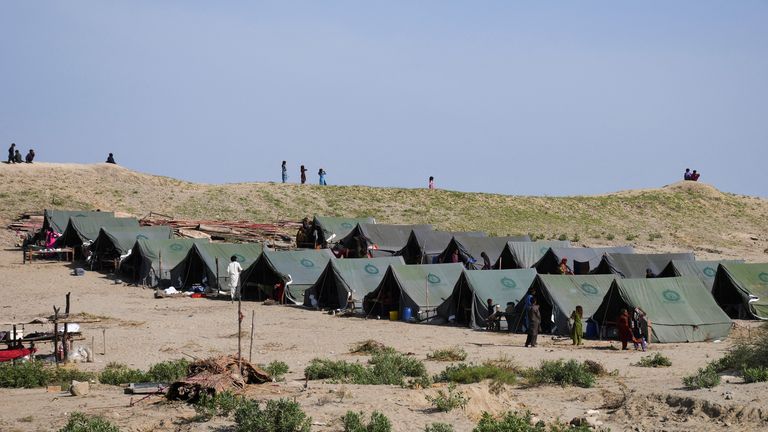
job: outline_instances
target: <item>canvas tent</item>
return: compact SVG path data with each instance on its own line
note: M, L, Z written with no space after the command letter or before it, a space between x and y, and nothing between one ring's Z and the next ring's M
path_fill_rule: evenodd
M162 285L171 284L171 270L185 259L191 248L197 243L207 243L209 239L149 239L139 238L133 246L130 253L123 261L119 267L122 275L135 283L154 287Z
M430 264L434 261L436 257L442 253L454 237L462 238L467 237L486 237L487 235L481 232L456 232L434 231L412 231L405 245L396 255L402 256L407 264Z
M481 269L484 264L481 255L484 251L489 256L490 264L493 265L498 259L508 242L513 241L523 242L531 240L527 235L519 236L495 237L482 237L462 236L458 235L453 237L446 247L438 257L438 262L451 262L451 256L455 250L459 250L459 258L466 268L471 269Z
M542 322L541 326L542 332L563 335L570 335L570 329L568 321L572 313L578 305L582 306L584 323L597 310L615 278L615 275L556 275L540 274L534 282L532 287L536 293L536 298L541 310ZM525 305L520 303L516 309L516 314L519 318L514 330L522 330L524 319Z
M546 253L551 247L562 248L571 248L571 242L566 240L562 241L556 240L547 241L543 240L534 242L526 241L521 242L515 241L511 241L506 244L501 254L494 264L494 268L506 269L529 268L533 267Z
M593 315L593 319L602 327L613 327L622 309L633 310L637 306L646 312L651 328L651 341L663 343L696 342L720 339L728 336L732 323L730 319L717 304L697 277L680 277L640 279L626 279L616 278L601 304Z
M725 263L719 265L713 286L712 293L717 302L729 316L735 318L768 319L768 263Z
M719 264L732 263L743 263L743 260L715 261L692 261L682 260L684 261L672 260L667 266L659 275L659 277L694 276L698 277L711 292L714 283L715 277Z
M285 301L297 304L302 304L304 300L304 291L316 283L319 277L333 256L329 249L308 250L276 251L266 251L249 267L244 270L241 281L242 287L243 299L252 300L261 300L273 296L274 286L279 283L284 283L290 279L292 282L285 291Z
M606 253L603 257L598 265L592 272L596 274L614 274L623 278L645 278L647 275L645 270L650 269L654 275L660 275L672 260L685 261L693 262L695 258L693 253L640 254L628 253Z
M369 252L373 257L386 256L393 256L405 246L412 231L433 231L432 225L401 225L379 224L357 224L357 226L346 236L338 242L352 252L351 257L359 258L366 256Z
M371 224L376 224L375 219L370 217L360 218L323 217L316 215L313 222L314 230L317 234L316 244L326 248L329 243L336 243L346 236L360 223Z
M138 239L171 239L173 232L169 226L153 226L151 227L128 228L122 227L112 227L102 228L99 234L89 247L89 249L96 259L100 261L115 260L128 253Z
M437 314L448 321L453 316L456 323L474 328L483 328L487 326L487 318L493 311L487 308L487 299L492 299L494 304L498 304L503 312L509 303L518 303L530 288L536 276L535 269L513 269L511 270L472 270L463 272L455 285L451 294L437 309Z
M362 301L364 297L378 286L385 274L390 264L404 264L402 257L381 257L371 259L365 258L337 259L330 260L314 285L305 291L304 306L325 309L343 309L347 307L349 297L354 302L356 308L362 307Z
M76 247L90 244L99 234L102 228L139 228L138 220L134 218L116 218L110 215L101 215L97 213L81 217L71 217L62 235L57 241L57 246L62 247Z
M575 274L588 274L593 269L598 266L604 254L609 253L625 253L629 254L634 253L634 249L630 246L622 246L620 247L586 248L573 247L569 248L550 248L544 255L535 265L536 269L539 274L559 274L559 266L562 258L566 258L570 267Z
M450 296L457 281L463 270L463 265L456 263L446 264L408 265L390 265L381 282L375 290L365 296L363 303L365 312L370 315L385 316L391 311L398 311L402 317L405 308L410 308L413 317L420 321L436 316L434 310Z
M114 217L114 213L110 212L69 210L58 210L46 209L44 212L44 218L41 232L44 232L49 229L56 233L61 234L63 233L67 226L71 217L79 218L83 218L92 216L97 217Z
M195 284L199 284L209 288L222 290L227 287L229 278L227 268L233 255L244 270L259 258L263 250L263 245L259 243L195 243L184 259L171 270L171 279L176 289L187 289Z

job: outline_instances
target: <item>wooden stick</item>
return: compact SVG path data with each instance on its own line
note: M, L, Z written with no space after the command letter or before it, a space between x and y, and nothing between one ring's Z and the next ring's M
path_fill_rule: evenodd
M65 314L67 316L69 315L70 311L70 298L71 292L68 292L66 295Z
M58 316L59 308L58 308L54 306L54 354L55 362L58 366L59 361L58 352Z
M220 291L219 280L219 261L218 257L215 258L216 270L216 287L215 287L217 291Z
M241 334L242 320L243 316L241 310L241 299L238 295L238 361L239 373L242 374L241 340L242 338Z
M102 329L103 335L103 350L102 355L106 355L106 328L104 328Z
M250 337L249 358L249 362L253 363L252 362L252 358L253 342L254 337L255 317L255 310L252 310L252 319Z

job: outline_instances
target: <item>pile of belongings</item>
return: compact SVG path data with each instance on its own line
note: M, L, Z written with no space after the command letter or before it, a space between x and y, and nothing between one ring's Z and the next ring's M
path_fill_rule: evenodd
M242 368L242 374L238 369L238 360L236 356L230 355L198 360L189 365L186 379L175 382L169 388L168 396L169 400L181 400L194 403L204 394L212 396L224 391L234 389L243 389L246 384L261 384L272 381L271 376L266 372L254 366L246 360L241 360Z

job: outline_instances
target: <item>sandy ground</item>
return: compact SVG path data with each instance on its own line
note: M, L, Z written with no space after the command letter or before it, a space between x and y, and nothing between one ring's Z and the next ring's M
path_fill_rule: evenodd
M671 358L673 366L662 370L632 366L643 353L610 350L611 342L588 341L585 347L573 349L567 341L556 341L541 335L539 349L525 349L524 336L473 331L469 329L339 317L292 307L270 306L249 302L243 304L247 333L250 329L251 310L255 312L254 362L285 361L292 368L285 382L251 387L247 394L258 399L285 397L297 400L313 419L315 431L341 431L339 419L347 410L381 411L391 419L396 431L419 431L432 422L451 422L457 431L470 431L483 411L499 413L509 410L530 410L541 419L569 421L591 409L600 410L600 420L613 430L673 431L720 430L727 425L733 430L759 430L768 428L768 383L744 385L739 378L724 377L723 384L712 390L689 391L682 389L681 378L722 354L731 342L655 345L650 348ZM56 262L21 265L21 252L10 247L10 235L3 232L0 254L0 321L23 321L52 314L52 305L63 305L65 293L72 292L72 313L82 312L102 317L99 323L83 324L84 346L95 340L96 363L78 365L84 369L97 371L113 360L137 368L188 355L200 357L237 352L236 306L227 301L179 298L154 300L152 291L116 284L109 275L89 271L84 277L70 276L71 266ZM489 392L487 383L459 386L471 398L467 409L435 414L424 397L436 389L412 390L389 386L338 385L313 382L304 390L303 369L315 357L365 362L368 358L347 353L351 344L371 338L423 359L435 349L459 345L469 353L468 361L478 362L506 356L525 366L533 366L545 359L589 359L601 362L608 370L618 370L618 376L601 378L593 389L549 387L529 388L509 386L498 396ZM44 389L0 389L0 431L47 431L59 429L73 410L103 415L126 431L195 431L228 430L231 422L221 418L207 423L190 422L195 412L184 404L164 402L155 398L130 406L131 398L118 387L97 384L89 395L77 398L63 393L49 393ZM431 374L441 371L447 364L425 361ZM341 387L349 395L341 400L336 396ZM733 393L733 400L724 400L725 391ZM27 325L26 332L40 328ZM755 325L741 321L740 326ZM105 328L106 346L102 343Z

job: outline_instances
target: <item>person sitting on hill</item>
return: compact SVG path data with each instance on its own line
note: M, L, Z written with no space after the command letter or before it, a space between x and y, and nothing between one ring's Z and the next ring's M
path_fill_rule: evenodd
M105 163L116 164L116 162L114 158L113 153L109 153L108 157Z
M21 154L19 150L15 150L14 159L14 163L23 163L22 155Z
M655 278L657 277L655 273L654 273L652 269L648 268L646 270L646 278Z
M492 267L489 257L485 251L481 252L481 254L483 261L483 265L482 270L490 270Z
M25 162L28 163L33 163L34 157L35 157L35 153L33 149L30 149L27 155L26 154Z
M697 170L693 170L692 174L691 175L691 180L694 181L698 181L699 177L700 177L700 173L697 172Z
M559 270L560 274L565 275L572 275L574 274L572 270L567 264L567 258L562 258L559 266Z
M686 168L684 175L684 180L691 180L691 172L690 168Z

